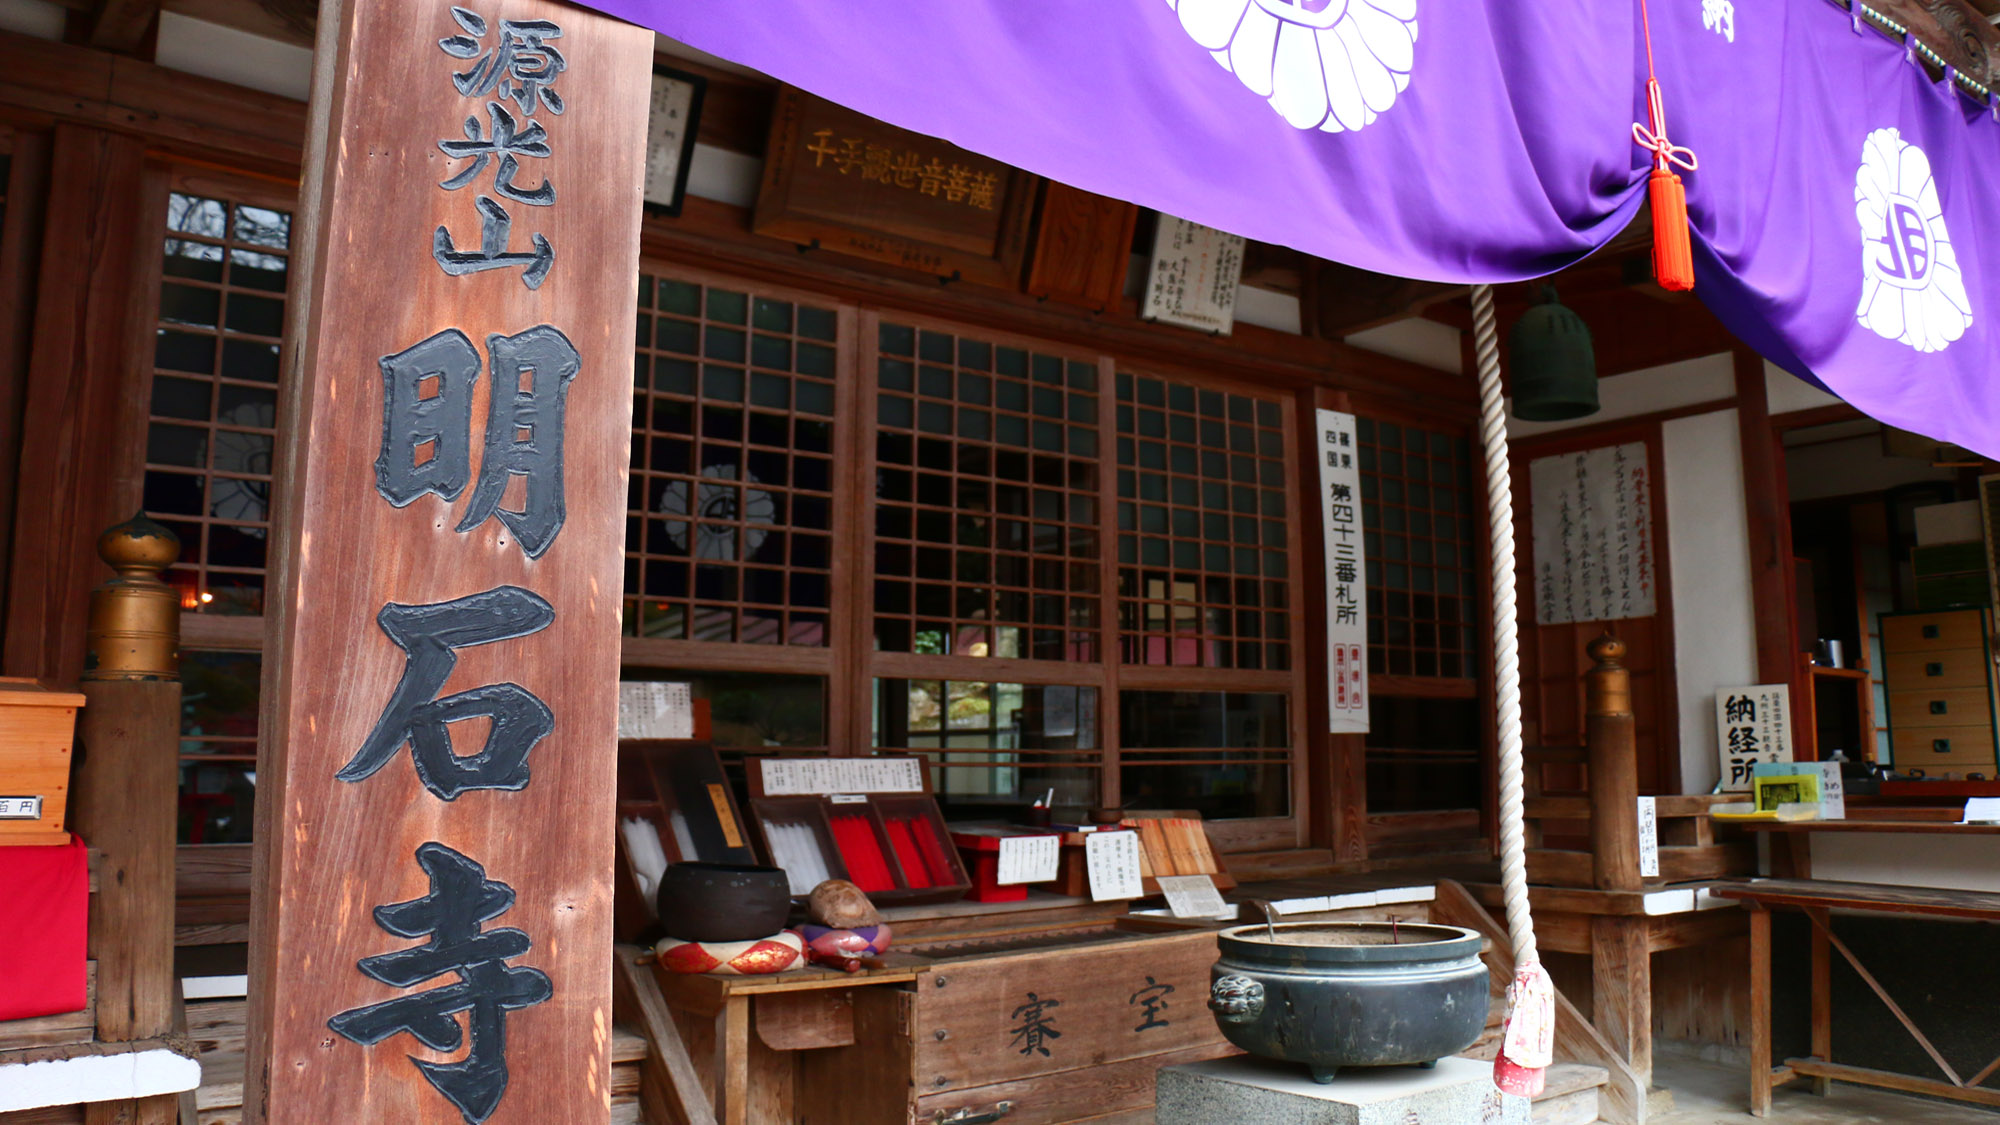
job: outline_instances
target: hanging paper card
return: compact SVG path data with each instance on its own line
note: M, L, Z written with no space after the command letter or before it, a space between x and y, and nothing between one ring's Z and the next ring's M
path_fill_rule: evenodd
M1355 415L1322 409L1316 412L1319 452L1320 505L1323 521L1327 598L1329 732L1336 733L1366 733L1369 729L1369 702L1367 676L1367 608L1362 596L1366 583Z
M1644 878L1659 877L1659 851L1657 810L1655 798L1650 796L1637 797L1638 809L1637 821L1639 841L1640 875Z

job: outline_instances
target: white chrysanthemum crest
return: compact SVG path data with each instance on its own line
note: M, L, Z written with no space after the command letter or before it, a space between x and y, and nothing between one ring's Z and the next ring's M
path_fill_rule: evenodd
M1169 0L1188 35L1296 128L1336 132L1362 129L1390 107L1410 81L1417 35L1416 0Z
M1945 223L1937 184L1928 157L1920 147L1903 141L1896 127L1871 131L1864 143L1854 194L1862 255L1863 287L1856 314L1861 323L1884 338L1902 343L1920 352L1939 352L1964 335L1972 322L1972 307Z

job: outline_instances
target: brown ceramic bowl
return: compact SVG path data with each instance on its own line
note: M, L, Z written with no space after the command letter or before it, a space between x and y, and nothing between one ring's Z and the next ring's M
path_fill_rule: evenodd
M686 862L668 865L662 876L656 896L657 914L661 925L672 937L694 942L742 942L771 936L784 929L791 906L787 876L781 867Z

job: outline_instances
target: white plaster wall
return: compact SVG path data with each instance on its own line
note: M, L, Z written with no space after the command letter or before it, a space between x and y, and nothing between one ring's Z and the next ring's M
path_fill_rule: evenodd
M1412 317L1347 336L1344 342L1364 349L1455 374L1463 374L1463 357L1460 331L1448 325L1418 317Z
M1815 833L1811 845L1813 874L1815 878L1909 886L1941 887L1982 892L2000 892L2000 836L1993 835L1887 834L1874 833L1858 834Z
M161 66L299 100L306 100L310 87L313 52L307 48L270 39L164 10L160 16L155 60Z
M1510 438L1521 438L1586 425L1591 425L1733 397L1734 393L1733 357L1724 353L1599 379L1600 411L1588 417L1567 422L1544 423L1515 420L1509 399L1508 429Z
M66 12L61 6L41 0L0 0L0 29L45 40L60 40L65 30Z
M745 208L754 206L761 181L763 160L759 157L736 152L697 142L691 156L687 186L687 194Z
M1290 334L1300 334L1302 330L1301 303L1296 296L1243 285L1239 290L1235 313L1236 321Z
M1736 412L1734 408L1667 421L1662 430L1679 719L1682 791L1692 793L1708 792L1718 778L1719 759L1714 720L1714 698L1718 688L1756 683L1755 627L1746 503Z
M1835 404L1842 401L1835 396L1796 377L1766 360L1764 368L1768 407L1772 415Z

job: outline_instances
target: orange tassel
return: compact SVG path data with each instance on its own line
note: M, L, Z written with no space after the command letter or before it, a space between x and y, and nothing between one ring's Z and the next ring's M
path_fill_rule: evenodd
M1677 292L1691 291L1695 284L1685 192L1680 176L1664 168L1656 168L1649 176L1649 195L1653 233L1653 269L1657 283L1666 290Z

